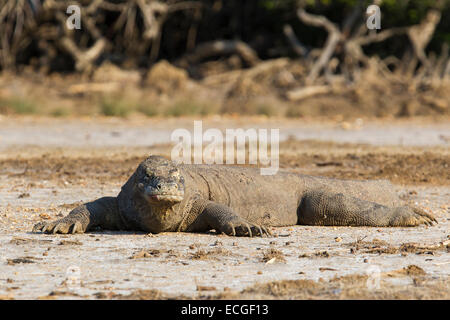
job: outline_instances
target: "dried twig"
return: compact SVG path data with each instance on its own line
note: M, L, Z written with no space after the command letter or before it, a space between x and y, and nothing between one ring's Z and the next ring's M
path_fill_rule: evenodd
M332 56L338 43L341 39L342 35L337 26L330 21L324 16L313 15L308 13L303 9L299 9L297 13L298 17L305 23L312 26L321 27L327 30L328 36L323 50L319 58L313 65L307 79L310 84L315 81L324 67L328 64L328 62Z
M236 40L216 40L218 41L209 42L198 45L192 53L186 55L182 58L189 63L196 63L204 59L209 57L226 55L235 53L239 55L248 65L253 66L260 62L260 60L255 51L242 41Z
M289 25L285 25L283 29L283 31L291 46L295 52L298 56L303 57L307 55L308 51L306 47L301 43L295 34L291 26Z

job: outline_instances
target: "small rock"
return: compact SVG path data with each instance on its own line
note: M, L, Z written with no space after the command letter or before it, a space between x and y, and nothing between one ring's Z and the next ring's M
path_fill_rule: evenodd
M143 249L133 254L130 258L131 259L136 259L154 257L159 257L161 252L157 249L153 249L147 250Z
M223 244L221 241L217 240L211 245L214 246L222 246Z
M82 245L82 242L75 240L61 240L58 245Z
M23 193L18 196L19 199L26 198L30 197L30 194L28 193Z

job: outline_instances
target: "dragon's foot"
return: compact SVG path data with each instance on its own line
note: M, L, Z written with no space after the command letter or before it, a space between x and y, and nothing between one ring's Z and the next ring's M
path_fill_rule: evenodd
M218 231L224 233L228 235L237 236L249 236L247 237L259 236L263 237L264 235L269 236L271 235L271 231L264 226L255 224L247 221L239 217L232 217L223 223Z
M64 218L51 222L40 222L35 225L32 231L35 232L53 233L54 234L59 233L64 234L73 233L71 234L80 233L84 233L85 229L80 221L66 219Z
M408 227L417 226L423 224L431 226L434 223L438 223L434 216L417 207L403 206L405 207L400 207L395 209L395 214L391 219L389 223L390 226L396 226L401 227L403 226Z

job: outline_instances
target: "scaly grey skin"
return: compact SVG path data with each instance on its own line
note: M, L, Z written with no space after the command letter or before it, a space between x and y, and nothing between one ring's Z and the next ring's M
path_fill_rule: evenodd
M262 236L270 234L268 226L287 226L299 224L329 226L373 226L377 227L431 225L436 221L433 216L417 208L404 205L396 195L390 183L386 181L352 181L315 177L285 172L280 172L272 176L261 176L258 169L215 165L177 165L161 156L151 156L142 162L123 187L117 197L104 197L77 207L65 217L50 223L42 222L34 225L33 232L42 231L48 233L83 233L97 227L110 230L140 230L153 233L168 232L205 232L212 229L232 236Z

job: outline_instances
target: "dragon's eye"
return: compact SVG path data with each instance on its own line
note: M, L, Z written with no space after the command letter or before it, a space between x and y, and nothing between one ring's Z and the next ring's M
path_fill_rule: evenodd
M146 181L146 182L154 178L154 174L152 172L148 171L147 170L144 174L144 178L143 176L144 181Z

